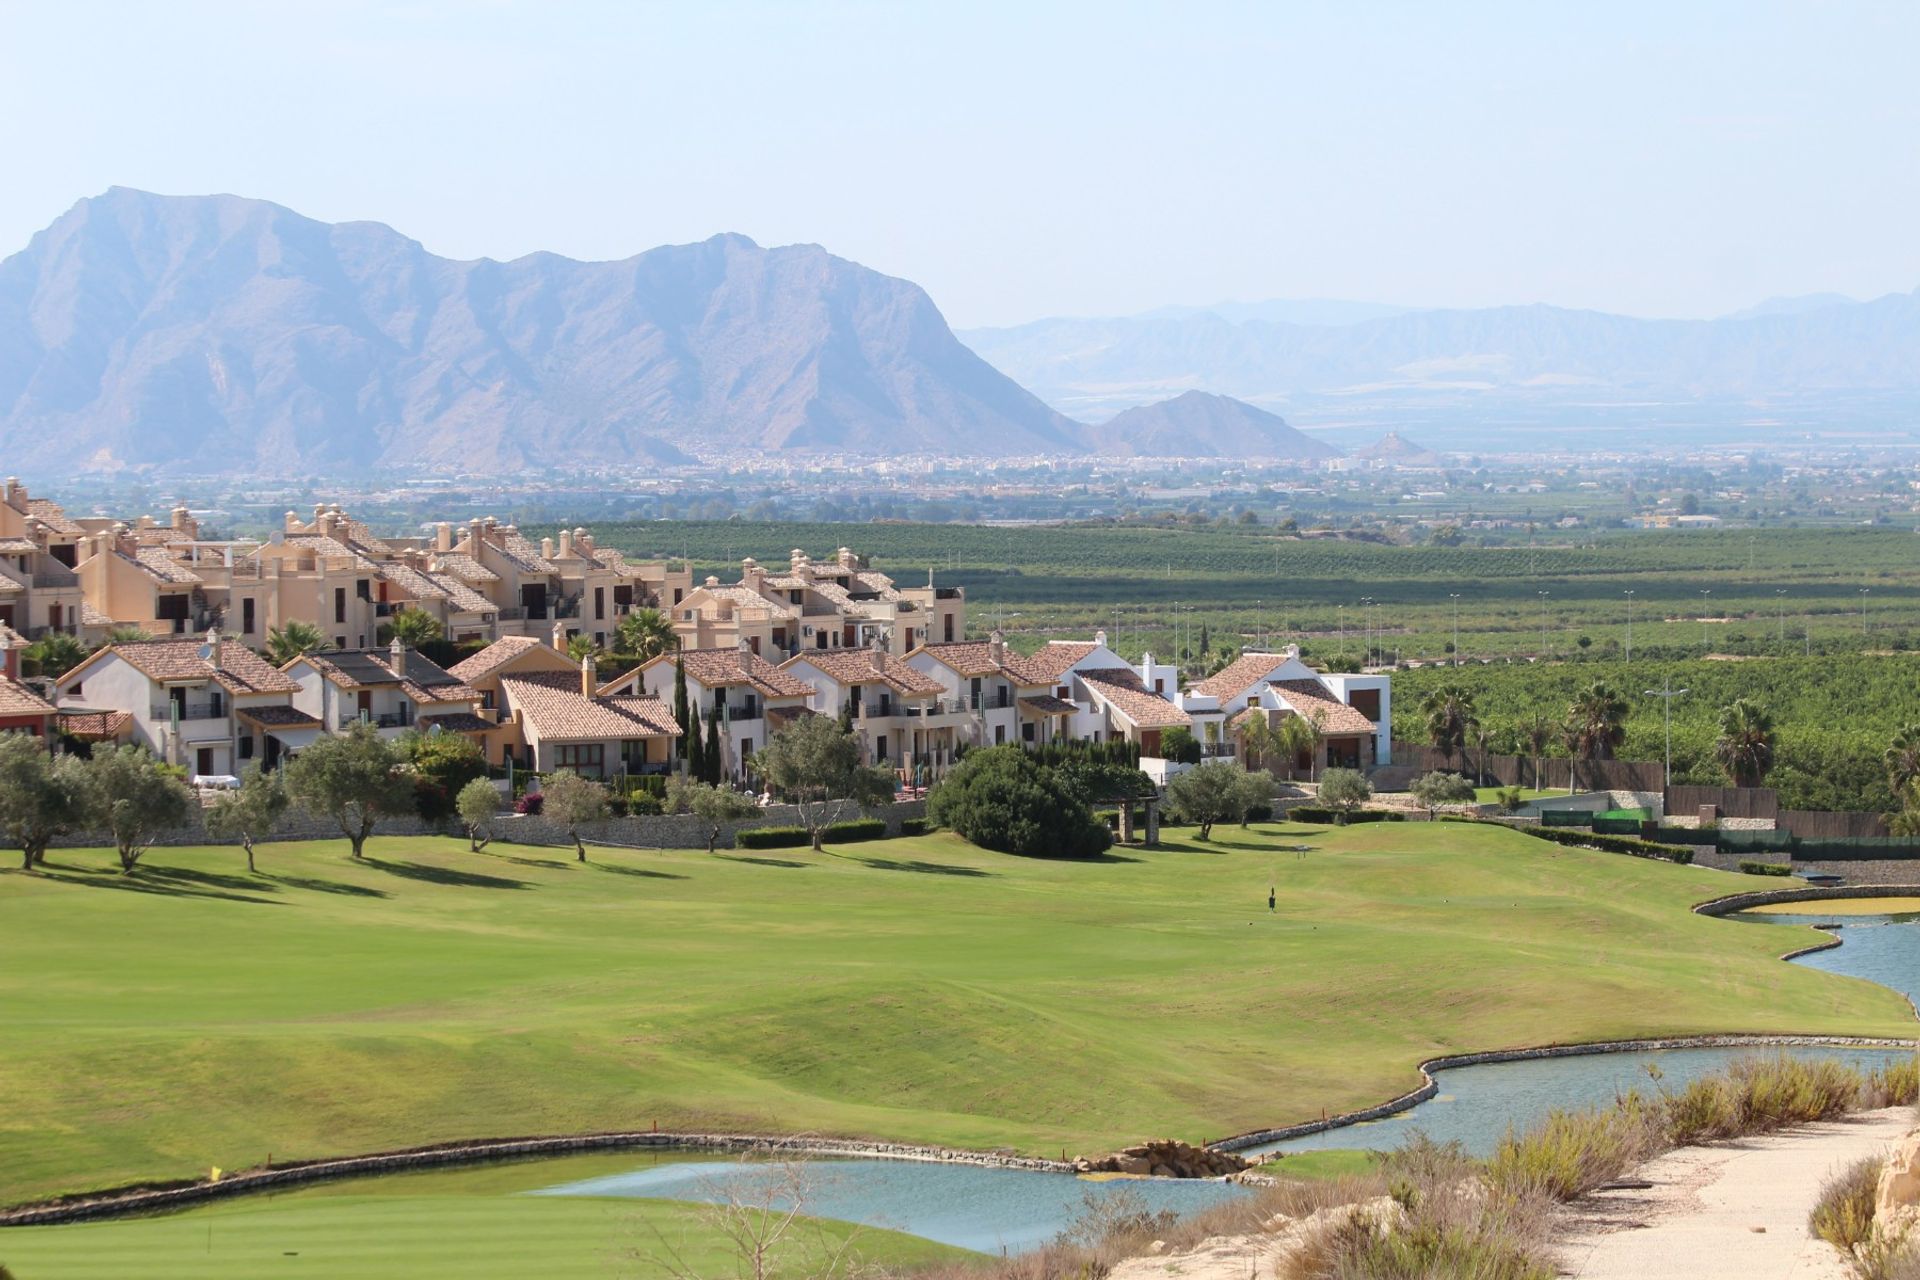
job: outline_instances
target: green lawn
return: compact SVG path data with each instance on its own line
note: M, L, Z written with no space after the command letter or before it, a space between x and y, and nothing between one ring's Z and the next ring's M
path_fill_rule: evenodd
M1414 1086L1416 1061L1439 1052L1691 1030L1911 1033L1906 1003L1884 988L1778 962L1795 936L1694 916L1685 908L1738 883L1719 873L1577 850L1467 824L1365 824L1347 828L1220 828L1210 846L1176 832L1168 848L1084 865L982 853L947 835L771 854L600 851L583 867L562 852L499 847L477 856L453 839L377 839L359 866L335 842L263 847L256 879L232 849L161 850L131 879L108 873L109 853L56 853L51 875L1 874L0 1203L148 1178L473 1136L692 1126L868 1135L1059 1155L1162 1134L1201 1140L1375 1102Z
M315 1277L405 1276L412 1280L607 1279L663 1275L659 1259L674 1259L702 1275L733 1276L736 1260L721 1248L700 1208L671 1202L522 1195L530 1189L632 1168L643 1158L631 1153L366 1179L223 1203L173 1215L0 1232L0 1256L21 1280L252 1280L262 1276ZM966 1254L916 1237L860 1227L853 1248L868 1263L907 1264ZM808 1223L795 1264L826 1241L836 1248L851 1229L843 1223Z

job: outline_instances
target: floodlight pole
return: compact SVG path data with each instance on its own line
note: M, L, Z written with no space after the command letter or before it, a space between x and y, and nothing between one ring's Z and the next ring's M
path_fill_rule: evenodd
M1548 653L1547 630L1548 623L1547 600L1550 592L1546 590L1539 590L1536 594L1540 597L1541 605L1541 661L1545 661Z
M1666 751L1663 790L1670 790L1671 784L1671 707L1673 699L1687 695L1691 690L1684 688L1677 690L1672 689L1670 674L1664 680L1662 690L1646 690L1644 695L1662 698L1665 723Z
M1628 589L1624 591L1626 597L1627 609L1626 660L1630 665L1632 654L1632 607L1635 590Z
M1453 666L1460 666L1460 593L1456 591L1449 591L1446 598L1453 601Z

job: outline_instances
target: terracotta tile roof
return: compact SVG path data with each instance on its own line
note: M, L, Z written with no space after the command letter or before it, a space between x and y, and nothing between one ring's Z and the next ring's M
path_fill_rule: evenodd
M435 553L429 564L429 570L437 572L443 572L468 584L500 582L500 577L471 556L464 553L448 551Z
M0 622L0 650L26 647L30 642L3 622Z
M1020 708L1044 715L1069 714L1078 711L1077 705L1070 701L1049 695L1023 696L1017 700Z
M1318 724L1322 734L1374 734L1377 726L1362 713L1341 702L1316 681L1302 679L1273 682L1271 688L1297 713Z
M28 538L0 537L0 554L30 554L39 551L39 544Z
M782 665L782 671L789 671L798 664L808 663L843 686L882 684L903 695L938 694L945 689L937 680L909 666L900 658L880 654L878 650L858 649L805 650ZM877 657L882 665L874 665Z
M460 733L485 733L498 726L469 711L463 711L429 717L422 715L416 723L423 733L431 728L437 727L447 732Z
M162 547L140 547L132 557L121 553L122 558L138 565L157 581L172 584L186 585L199 584L204 580Z
M595 547L591 554L591 559L602 567L625 576L637 576L639 571L625 560L624 556L616 549L604 547Z
M11 594L27 589L28 584L26 580L20 577L17 572L4 562L0 562L0 593Z
M716 601L729 601L738 607L767 609L774 618L789 619L799 616L799 610L788 602L770 599L747 587L738 584L698 585L691 594L675 608L684 611L693 597L703 593Z
M77 535L85 532L83 528L67 517L63 508L56 502L46 499L29 499L24 513L38 519L55 531L64 535Z
M294 662L308 662L327 680L343 688L353 689L391 683L414 703L479 701L479 693L459 678L417 652L409 651L405 657L406 676L395 674L389 649L364 649L360 650L330 650L306 654Z
M57 714L57 724L61 731L86 741L108 741L121 738L132 725L132 714L124 711L104 712L62 712Z
M0 675L0 716L44 716L54 714L54 708L26 687Z
M299 686L290 678L235 639L222 639L220 669L215 670L208 659L198 656L206 641L200 637L183 637L111 645L74 670L80 670L107 654L115 655L155 681L179 681L211 678L232 694L293 692ZM63 682L74 673L63 675Z
M285 544L312 551L316 557L329 559L346 558L351 560L357 568L377 574L382 566L362 550L349 543L329 536L309 534L287 536Z
M395 562L382 565L380 572L383 580L401 589L411 598L417 600L445 600L448 594L429 575L403 563Z
M88 602L82 601L82 624L86 626L109 627L113 625L113 620L107 615Z
M542 738L559 740L576 739L617 739L652 736L680 736L670 706L660 700L627 695L601 696L590 699L581 694L577 673L541 672L503 676L501 690L507 710L521 713Z
M236 715L241 719L266 729L279 728L321 728L321 720L290 705L267 705L236 708Z
M470 684L482 679L531 650L547 648L542 641L531 637L513 636L500 638L447 670L456 678Z
M735 647L685 650L677 655L690 679L709 689L728 687L751 687L765 697L809 697L813 691L812 686L753 653ZM664 655L647 665L675 661L675 655Z
M1050 683L1054 677L1037 668L1022 656L1006 648L998 664L992 659L990 642L984 641L930 644L924 645L918 650L965 677L1003 675L1017 685L1038 686Z
M1155 728L1191 725L1192 721L1187 712L1145 688L1136 672L1128 667L1076 672L1076 677L1102 701L1141 728Z
M1266 653L1244 654L1215 674L1190 686L1192 692L1212 696L1223 702L1229 701L1265 678L1273 671L1286 664L1289 659L1286 655Z
M522 572L551 574L559 572L558 567L542 556L539 547L519 533L503 535L499 542L491 544Z
M1028 668L1050 681L1057 680L1074 664L1096 651L1099 646L1092 642L1051 641L1024 659Z

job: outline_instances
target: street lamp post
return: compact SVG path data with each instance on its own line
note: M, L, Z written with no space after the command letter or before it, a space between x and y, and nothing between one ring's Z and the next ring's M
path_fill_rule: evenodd
M1858 589L1861 603L1860 613L1862 633L1863 637L1867 632L1867 617L1866 612L1867 598L1870 588L1862 587Z
M1784 600L1786 593L1785 589L1775 589L1777 604L1778 636L1777 642L1783 649L1784 645Z
M1624 591L1626 597L1627 609L1626 656L1626 661L1630 664L1632 655L1632 608L1635 592L1632 588Z
M1541 602L1541 661L1545 660L1548 650L1547 630L1548 624L1547 601L1550 592L1544 589L1536 592Z
M1707 601L1712 589L1702 589L1700 593L1702 597L1702 606L1701 619L1703 652L1711 646L1708 636L1707 617Z
M1458 602L1460 597L1458 593L1450 593L1449 597L1453 604L1453 660L1451 665L1456 666L1460 665L1459 632L1459 607Z
M1665 723L1665 735L1666 747L1663 790L1670 790L1671 784L1671 707L1673 699L1688 694L1690 689L1683 688L1678 690L1672 689L1670 675L1664 678L1662 690L1645 690L1646 696L1662 698Z

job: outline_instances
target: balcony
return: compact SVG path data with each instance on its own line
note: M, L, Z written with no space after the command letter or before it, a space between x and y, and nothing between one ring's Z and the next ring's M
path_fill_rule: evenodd
M759 703L752 704L731 704L726 707L724 713L726 718L731 721L757 721L763 717L764 709Z
M165 702L151 705L150 718L157 722L169 722L177 715L182 722L223 718L227 715L226 705L209 702L188 702L183 705L170 702Z

